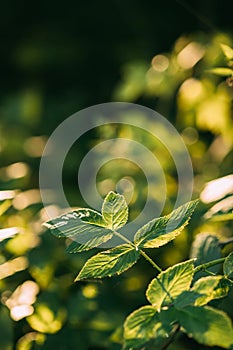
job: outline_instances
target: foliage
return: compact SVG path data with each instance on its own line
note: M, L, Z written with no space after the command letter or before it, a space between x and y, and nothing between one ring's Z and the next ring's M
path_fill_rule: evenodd
M97 246L106 241L106 229L112 233L109 237L109 241L114 234L121 238L126 243L104 251L89 258L74 281L80 281L84 279L110 277L116 274L121 274L135 264L141 255L153 265L160 273L149 283L146 293L147 300L151 305L144 306L132 312L124 321L123 349L140 349L145 346L158 346L163 348L171 343L175 333L181 331L192 337L199 343L210 346L219 346L228 350L233 344L233 329L231 321L227 314L207 304L213 300L226 297L233 283L231 278L233 271L233 252L225 258L219 258L220 251L214 254L215 248L219 246L218 240L210 235L202 235L198 242L194 244L192 254L197 262L197 266L194 265L195 259L188 260L174 265L163 271L147 254L143 249L148 248L157 248L175 239L187 224L198 202L193 201L181 206L168 215L151 221L136 232L133 242L116 230L124 226L127 222L128 212L127 205L122 195L110 191L103 202L102 213L98 213L86 208L73 211L44 224L57 236L69 238L74 240L71 252L80 252L79 236L83 240L83 223L86 223L84 228L86 239L81 246L84 250L93 248L93 242L97 234ZM202 270L206 270L223 262L224 275L217 275L211 272L210 276L198 278L193 284L194 274Z
M36 14L32 3L2 2L1 23L3 36L2 75L0 133L0 189L10 196L0 202L0 226L1 232L0 253L0 350L50 349L117 350L121 349L123 320L136 309L147 304L139 315L148 314L148 328L142 330L149 338L153 331L159 333L158 344L152 338L145 347L157 348L163 340L165 328L168 335L171 331L172 309L155 312L155 308L144 300L146 287L155 277L155 270L148 265L145 259L140 258L131 270L104 280L90 278L74 283L75 274L94 253L99 253L106 243L97 244L99 240L110 239L111 230L103 232L87 242L84 233L80 249L77 241L54 239L41 224L48 219L42 205L38 187L38 167L45 143L52 131L69 115L88 106L105 101L131 101L150 107L165 116L180 132L192 159L194 174L194 197L201 197L201 203L196 210L189 225L172 241L158 249L148 250L148 254L165 269L198 256L194 263L194 268L229 255L232 251L232 169L233 160L232 139L232 91L230 71L230 59L222 51L223 46L232 47L231 34L227 33L232 23L231 11L221 2L213 0L210 9L201 2L195 5L195 13L205 12L209 22L213 21L214 32L190 12L176 2L170 2L168 12L166 2L153 2L150 6L135 4L132 17L132 3L124 1L124 9L116 2L76 3L65 9L56 2L42 2ZM135 164L118 160L106 164L100 171L96 179L98 192L103 198L111 190L123 193L129 206L129 220L136 218L148 198L153 204L153 214L155 218L165 193L164 217L173 209L177 193L177 174L171 157L165 148L148 134L125 125L107 125L84 135L70 151L64 165L64 189L71 205L87 206L76 187L76 172L81 161L90 148L107 139L124 137L136 140L153 152L164 171L167 186L165 190L158 178L151 185L152 192L148 195L146 177ZM210 297L209 307L233 317L233 295L219 264L195 272L190 290L185 290L176 301L176 308L184 308L187 300L202 308ZM179 325L172 323L172 336L178 335L170 346L172 350L202 350L210 348L193 340L179 331ZM208 295L198 297L193 289L194 283L199 291L210 288ZM140 323L132 333L144 342ZM228 75L218 76L210 71L217 68L224 68ZM62 214L62 209L51 204L50 209L56 217ZM223 264L223 272L231 279L230 268ZM223 296L223 288L226 297L217 299L218 288ZM64 255L64 248L72 252L81 254ZM181 315L186 322L190 312ZM110 155L115 155L113 147L108 149ZM208 325L209 310L204 316ZM151 167L149 176L155 175ZM95 250L83 250L84 246ZM216 288L218 280L221 287Z

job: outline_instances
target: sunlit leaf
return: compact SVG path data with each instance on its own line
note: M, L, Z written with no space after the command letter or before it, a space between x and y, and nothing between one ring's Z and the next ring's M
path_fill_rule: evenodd
M209 73L211 73L221 76L229 76L233 75L233 70L229 68L225 67L216 67L218 68L213 68L208 70Z
M194 265L192 259L175 265L160 273L156 278L152 280L147 289L146 294L148 300L158 311L164 305L168 305L180 294L184 291L188 290L190 286L193 277L194 269Z
M10 228L0 229L0 242L2 242L2 241L10 238L14 236L21 231L20 230L20 229L16 227L12 227Z
M227 59L231 60L232 58L233 60L233 49L229 46L225 44L220 44L221 47L223 52Z
M125 342L128 347L133 346L133 349L141 348L141 346L147 342L152 339L163 339L168 337L172 330L172 323L167 322L167 317L163 317L163 310L159 314L154 307L150 306L143 306L132 313L128 316L124 324L124 336Z
M228 195L232 194L233 192L233 174L228 175L211 181L206 184L203 190L200 195L200 200L201 198L202 202L207 203L213 202L221 199Z
M155 248L164 245L170 241L176 238L182 231L189 221L193 212L198 204L198 200L194 200L181 206L173 211L169 215L152 220L145 225L136 232L134 240L135 244L140 247L149 248Z
M36 312L32 315L28 317L27 316L27 321L29 324L33 329L42 333L48 333L53 334L58 332L62 327L66 317L66 311L63 309L58 310L56 314L53 313L53 312L47 305L43 304L39 304L36 308Z
M74 242L66 250L71 253L75 253L91 249L98 246L112 238L113 232L109 229L104 228L104 222L102 218L101 214L93 210L84 208L73 211L47 222L44 225L51 230L54 235L60 237L66 237L71 238Z
M201 233L196 236L191 248L190 257L192 258L196 258L195 265L200 265L216 259L218 259L222 256L218 238L216 236L205 233ZM219 271L219 266L215 265L217 266L210 267L209 270L215 273Z
M78 215L81 221L94 225L105 227L106 225L106 224L101 214L98 212L94 210L87 208L82 208L75 210L75 211Z
M225 198L217 203L212 207L208 210L204 216L205 219L210 219L213 221L220 221L233 220L233 195L232 195Z
M195 304L197 306L201 306L206 304L212 300L214 299L218 299L224 297L228 294L229 288L230 287L225 284L220 282L224 279L223 276L218 275L220 276L209 276L201 278L195 282L191 290L202 295L200 297L196 299Z
M140 255L139 251L136 250L132 245L128 244L124 244L98 254L88 260L80 272L75 281L83 279L92 278L100 278L108 276L110 277L116 274L120 274L131 267L131 266L135 264L138 259Z
M89 227L89 230L87 229L75 236L75 241L74 241L67 247L66 251L69 253L77 253L82 251L86 251L99 246L104 243L111 239L113 235L113 232L109 230L94 230L93 228L91 231Z
M123 195L117 194L111 191L108 194L105 198L103 203L102 210L102 215L104 219L106 227L110 228L115 230L115 229L123 227L127 222L128 218L128 208L127 204Z
M179 311L177 316L180 324L185 332L191 337L192 337L198 342L205 345L212 346L219 346L228 349L233 343L233 330L230 318L223 312L207 306L203 307L189 306Z
M233 252L229 254L226 258L223 265L223 269L224 273L227 277L232 278L233 276Z
M10 190L6 190L4 191L0 191L0 201L11 199L13 199L15 197L16 193L16 191Z

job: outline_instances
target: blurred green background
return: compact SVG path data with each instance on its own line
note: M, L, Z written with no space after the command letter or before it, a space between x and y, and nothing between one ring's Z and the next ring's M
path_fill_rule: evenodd
M133 310L146 303L144 293L149 282L154 275L153 269L141 259L136 266L121 276L101 281L88 281L74 285L73 281L84 262L93 252L77 255L69 255L65 253L66 242L55 238L40 226L47 218L41 202L38 187L38 175L40 160L46 141L54 129L71 114L95 104L114 101L135 102L154 109L170 120L180 133L191 155L194 171L194 198L199 196L206 182L232 173L233 153L232 97L233 93L231 77L214 75L207 70L217 67L226 67L229 63L222 50L220 44L232 46L232 4L230 0L179 1L161 0L152 2L108 1L99 2L69 1L65 3L52 1L47 2L11 1L2 3L0 14L1 43L0 68L1 81L0 138L0 190L13 190L2 195L0 224L2 229L14 227L18 234L0 246L0 350L54 349L70 350L121 349L121 326L126 316ZM139 140L154 153L158 151L150 137L132 128L110 126L89 132L81 138L78 149L74 148L67 157L63 171L64 187L72 206L86 206L77 188L74 189L77 165L92 146L112 137L126 137ZM201 204L190 225L179 238L164 248L150 254L164 268L187 258L193 236L199 232L210 232L222 239L232 236L232 225L230 221L203 222L199 217L209 208L209 204ZM101 170L97 179L98 192L103 196L123 177L131 180L133 191L122 185L121 191L131 199L130 212L132 217L137 216L146 201L147 185L143 173L131 163L122 168L118 163L111 163ZM177 193L177 179L169 157L161 157L160 161L165 173L167 185L167 198L164 212L170 212ZM184 336L171 346L171 350L206 349ZM233 317L232 294L218 305ZM154 196L155 206L160 190L155 188ZM59 215L59 208L54 207L54 215Z

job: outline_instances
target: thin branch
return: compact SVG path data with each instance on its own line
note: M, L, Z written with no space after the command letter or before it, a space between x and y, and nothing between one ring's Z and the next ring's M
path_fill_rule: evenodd
M175 339L175 338L178 333L180 329L180 327L181 326L177 325L175 330L172 335L168 340L163 346L160 350L166 350L171 344Z
M162 270L149 256L142 250L140 250L140 254L155 268L160 272L162 272Z
M224 262L226 258L225 257L223 258L217 259L204 264L198 266L194 269L194 273L196 273L200 271L203 271L209 268L209 267L216 266L214 265L220 264Z

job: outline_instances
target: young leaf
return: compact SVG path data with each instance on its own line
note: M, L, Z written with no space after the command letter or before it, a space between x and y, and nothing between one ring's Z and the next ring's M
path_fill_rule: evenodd
M172 323L167 322L167 318L161 314L166 311L162 311L159 314L154 307L150 306L143 306L132 313L128 316L124 324L124 337L126 345L131 346L133 345L133 349L141 349L141 345L143 345L152 339L160 340L165 338L166 339L172 331Z
M191 250L190 256L191 258L195 258L197 259L195 263L195 265L200 265L216 259L218 259L222 256L218 238L216 236L204 233L199 233L196 237L192 245ZM214 266L208 269L214 273L217 273L219 269L219 266Z
M230 278L232 278L233 276L233 252L229 254L226 258L224 262L223 267L224 275L225 275Z
M117 194L111 191L108 194L105 198L103 203L102 210L102 215L104 219L105 223L105 226L111 229L115 230L115 229L123 227L127 222L128 218L128 208L127 204L123 195Z
M135 244L141 248L156 248L161 246L176 238L181 232L188 223L190 219L193 212L198 204L198 200L194 200L181 206L166 216L154 219L145 225L136 232L134 239Z
M194 265L192 259L175 265L160 273L156 278L152 280L147 289L146 294L148 300L158 311L164 305L168 305L179 295L184 291L188 290L190 286L193 277L194 269Z
M177 312L177 317L181 326L186 333L200 343L209 346L219 346L228 349L233 343L233 330L232 326L231 321L227 315L223 312L207 306L203 307L189 306Z
M108 276L110 277L115 274L120 274L134 265L140 256L140 253L132 245L128 244L123 244L125 245L118 246L112 249L99 253L88 260L83 267L79 274L75 280L76 281L89 278L100 278Z
M206 304L212 300L214 299L218 299L224 297L228 294L229 287L225 286L221 283L221 280L223 280L223 276L218 275L220 276L209 276L201 278L200 279L196 281L191 290L192 291L201 294L201 296L200 297L196 299L195 304L197 306L201 306Z

